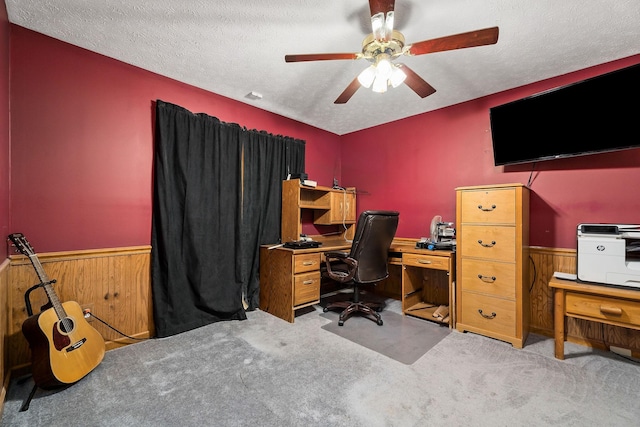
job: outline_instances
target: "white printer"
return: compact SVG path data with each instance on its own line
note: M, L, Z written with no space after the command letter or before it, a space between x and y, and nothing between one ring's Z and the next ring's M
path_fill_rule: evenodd
M579 224L577 228L577 277L579 281L590 282L627 287L640 288L640 225L624 224Z

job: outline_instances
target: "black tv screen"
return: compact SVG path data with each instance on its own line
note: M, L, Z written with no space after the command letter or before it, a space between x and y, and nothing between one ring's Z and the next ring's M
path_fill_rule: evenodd
M517 164L640 147L640 64L629 67L501 105L490 108L490 119L495 166Z

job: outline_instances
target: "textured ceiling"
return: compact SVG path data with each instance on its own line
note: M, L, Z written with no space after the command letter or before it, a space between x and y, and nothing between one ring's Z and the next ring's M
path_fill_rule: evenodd
M370 31L368 0L281 0L277 1L165 0L5 0L10 22L84 48L189 84L308 124L340 135L448 106L537 81L640 53L640 1L633 0L395 0L396 28L404 34L407 44L429 39L495 26L500 28L498 44L404 58L403 62L436 88L436 93L422 100L405 85L379 95L361 87L346 105L332 103L362 69L370 64L363 59L292 63L284 63L285 54L360 52L363 39ZM252 91L262 94L262 100L252 100L245 96Z

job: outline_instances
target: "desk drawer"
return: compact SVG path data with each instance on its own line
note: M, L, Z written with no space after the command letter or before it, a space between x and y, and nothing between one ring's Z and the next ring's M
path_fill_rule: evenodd
M296 275L294 279L294 306L312 302L319 301L320 295L320 280L321 276L319 271L315 272Z
M306 254L294 255L294 273L300 273L318 270L319 271L320 269L321 253L308 253Z
M464 191L461 196L461 214L462 222L515 224L515 204L516 191L513 187L506 189L490 189L470 191Z
M469 291L499 296L508 299L515 300L515 287L516 265L513 263L504 263L463 258L461 262L459 283L460 283L463 291Z
M466 225L461 229L459 238L463 243L461 246L461 255L464 257L474 257L506 262L515 262L516 243L515 240L515 227L505 226L486 226Z
M591 317L595 319L606 320L623 323L636 326L640 325L640 302L599 296L580 293L576 293L568 291L566 294L566 314Z
M443 270L449 270L449 258L434 255L420 254L413 254L405 253L402 257L402 261L403 265L419 267L432 269Z
M462 312L459 321L467 325L504 335L515 336L516 332L516 305L515 301L501 299L483 295L466 292L462 292Z

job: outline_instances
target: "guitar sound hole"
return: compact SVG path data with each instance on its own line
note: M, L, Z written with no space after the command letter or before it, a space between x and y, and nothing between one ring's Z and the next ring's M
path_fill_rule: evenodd
M64 319L59 323L60 332L67 334L73 331L75 326L74 323L73 319L72 319L68 317Z

